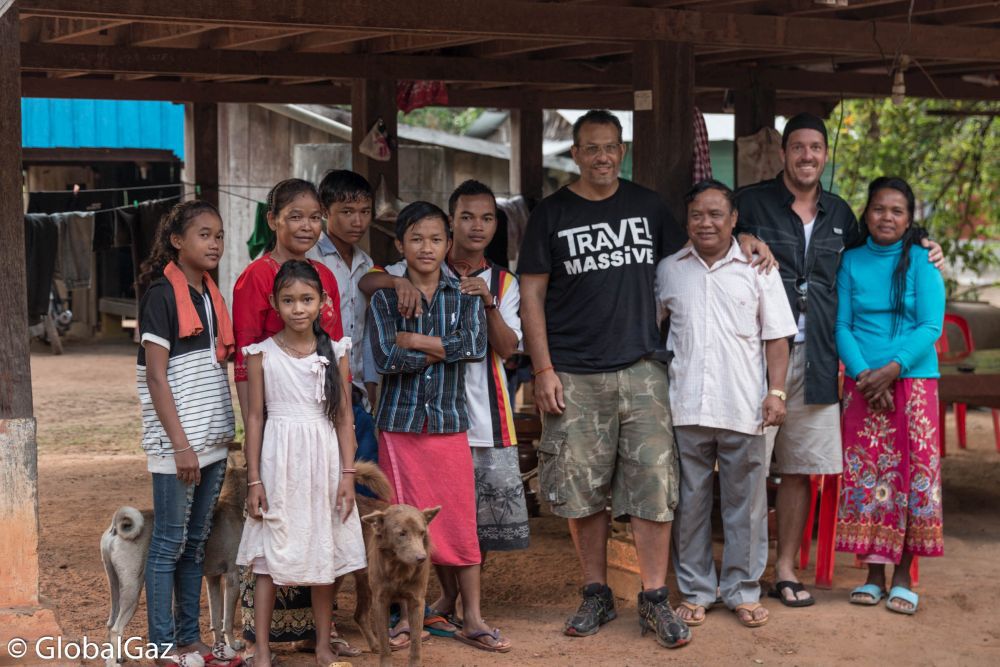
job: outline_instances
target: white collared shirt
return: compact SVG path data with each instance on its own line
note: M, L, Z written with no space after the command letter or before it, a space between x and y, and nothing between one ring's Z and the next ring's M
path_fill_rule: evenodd
M363 346L360 342L364 336L367 300L358 287L359 280L375 265L372 258L355 244L351 266L348 265L326 233L323 232L315 246L306 253L307 257L321 262L332 271L337 281L340 300L340 311L344 335L357 342L350 351L350 368L355 384L363 388Z
M762 434L762 402L767 390L763 341L795 336L797 329L778 271L760 274L745 258L734 239L727 255L709 268L691 245L660 261L657 270L657 302L669 313L670 327L666 348L675 354L669 369L671 411L674 425L700 425L750 434Z

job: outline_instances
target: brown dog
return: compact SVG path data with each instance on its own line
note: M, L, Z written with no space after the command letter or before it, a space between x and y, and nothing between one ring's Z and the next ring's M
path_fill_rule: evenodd
M409 666L414 667L421 664L421 647L420 634L423 624L426 593L431 567L429 556L430 544L427 525L441 509L436 507L421 511L409 505L391 505L362 515L368 559L367 582L372 590L362 592L363 587L359 579L355 619L364 617L373 600L372 619L377 634L381 665L385 667L392 664L389 636L389 606L394 601L407 602L409 627L412 631L409 654ZM376 647L369 638L372 651Z

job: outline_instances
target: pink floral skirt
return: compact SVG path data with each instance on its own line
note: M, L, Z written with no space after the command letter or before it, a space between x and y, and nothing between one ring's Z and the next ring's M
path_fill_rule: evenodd
M855 553L869 562L898 563L904 551L922 557L942 556L943 550L941 483L938 435L939 424L937 380L908 378L896 381L893 392L895 410L891 412L873 412L851 378L844 382L842 421L844 463L836 538L836 550Z

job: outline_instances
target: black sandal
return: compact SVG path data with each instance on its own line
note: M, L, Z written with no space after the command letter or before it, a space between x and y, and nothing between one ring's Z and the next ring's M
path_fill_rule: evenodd
M802 583L785 580L776 582L774 586L768 593L769 597L777 599L786 606L795 608L811 606L815 603L815 599L810 593L810 597L805 599L798 599L797 594L806 590ZM786 589L793 593L793 599L790 600L783 594Z

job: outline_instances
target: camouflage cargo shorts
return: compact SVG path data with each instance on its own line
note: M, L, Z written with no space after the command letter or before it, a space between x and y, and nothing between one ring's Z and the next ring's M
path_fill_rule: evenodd
M563 385L566 408L562 415L544 414L543 432L539 447L539 475L542 494L556 515L566 518L583 518L604 510L610 494L613 517L631 516L658 522L671 521L678 501L679 470L669 405L667 370L663 364L649 360L642 360L620 371L591 374L557 373Z

